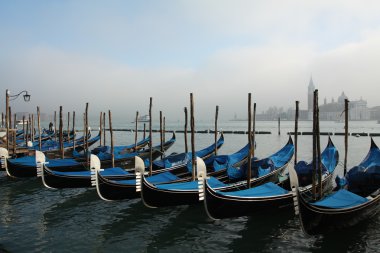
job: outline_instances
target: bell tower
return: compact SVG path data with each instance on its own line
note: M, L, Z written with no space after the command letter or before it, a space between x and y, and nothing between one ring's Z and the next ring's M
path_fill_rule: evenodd
M308 111L313 111L313 103L315 86L314 86L312 77L311 77L309 82L308 91Z

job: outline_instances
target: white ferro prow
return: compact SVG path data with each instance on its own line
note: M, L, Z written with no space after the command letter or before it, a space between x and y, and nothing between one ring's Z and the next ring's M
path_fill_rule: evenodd
M142 177L145 171L145 166L144 162L140 157L136 156L135 157L135 167L136 185L136 192L140 192L141 191Z
M37 176L40 177L41 177L43 185L47 188L53 189L53 187L51 187L47 184L46 184L45 180L44 169L45 164L48 164L48 162L46 162L46 158L44 154L40 151L36 150L35 153L36 162Z
M101 166L99 158L95 155L91 154L90 157L90 165L91 181L91 185L93 186L97 186L97 175L98 171L104 171L104 169L101 169Z
M46 158L44 154L40 151L36 150L35 153L36 165L37 177L41 177L43 172L43 166L46 162Z
M294 208L296 216L297 215L299 215L299 210L298 197L298 193L297 193L299 185L297 172L295 170L293 166L288 166L289 175L290 179L290 183L293 197Z
M205 180L207 180L207 171L206 166L202 158L197 157L197 165L196 163L198 185L199 201L203 201L204 199L205 194L204 193Z
M102 171L104 171L104 169L101 169L101 163L99 158L98 157L98 156L91 154L90 157L90 164L91 180L91 184L92 186L96 186L96 188L98 195L102 200L109 201L108 199L104 198L100 191L99 186L99 173Z
M7 149L1 147L0 150L1 167L1 168L7 170L7 159L9 158L9 154Z

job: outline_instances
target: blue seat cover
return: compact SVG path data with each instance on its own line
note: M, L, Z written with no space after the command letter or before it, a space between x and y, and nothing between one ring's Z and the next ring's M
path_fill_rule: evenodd
M130 185L135 186L136 184L136 179L130 179L128 180L109 180L112 182L118 184L126 185Z
M68 158L65 159L48 159L46 160L51 168L55 167L74 166L80 165L81 164L74 159ZM9 159L9 162L15 165L22 166L26 166L35 167L36 165L36 157L34 156L26 156L22 157L13 159Z
M194 180L196 181L184 182L182 182L166 184L162 184L155 186L159 189L174 190L192 190L197 191L198 189L198 180ZM225 186L226 185L214 177L210 177L210 179L208 179L208 182L211 187L214 188Z
M268 183L252 188L244 190L240 190L228 192L217 191L218 193L226 196L243 197L267 197L283 195L288 193L288 191L271 182L268 182Z
M152 176L146 177L146 180L150 183L155 184L164 183L176 180L180 179L179 178L173 174L169 172L163 172L165 173L160 173Z
M90 179L91 175L91 172L87 170L85 171L66 171L62 172L60 171L56 171L52 170L51 172L56 175L66 176L77 177L89 177Z
M159 189L172 190L197 190L198 188L198 181L192 181L188 182L183 182L166 184L162 184L155 186Z
M334 208L338 209L339 208L348 208L356 206L364 203L368 201L367 199L348 191L344 189L342 189L338 191L333 193L325 198L319 201L310 204L321 207Z
M216 178L214 177L210 177L207 181L210 187L213 188L217 188L221 187L226 186L226 184L220 181Z
M103 171L102 171L99 173L103 176L118 176L129 175L130 173L119 167L114 167L116 168L108 168Z

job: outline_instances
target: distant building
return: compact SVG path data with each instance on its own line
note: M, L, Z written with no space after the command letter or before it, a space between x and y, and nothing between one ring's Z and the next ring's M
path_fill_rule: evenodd
M380 106L376 106L370 109L370 119L372 120L376 120L380 122Z
M308 111L313 111L313 107L314 93L315 87L311 76L309 83L308 90Z
M320 120L327 121L343 121L344 117L344 109L345 99L349 99L348 98L343 91L340 96L336 100L332 97L330 103L327 102L327 98L324 98L323 103L319 105L319 116ZM369 109L367 106L367 101L361 98L358 100L354 100L349 102L349 120L380 120L380 106ZM267 111L257 115L256 120L276 120L279 118L286 120L294 120L295 116L295 108L289 108L285 113L282 108L270 107ZM313 105L315 86L311 76L308 87L307 100L307 109L299 110L299 120L312 120L313 114Z
M342 94L338 98L336 103L333 97L330 103L327 103L326 97L323 104L319 106L319 116L320 120L337 121L342 121L344 117L344 108L345 100L348 98L343 91ZM361 98L359 99L361 100L349 101L349 120L370 120L370 111L367 106L367 102ZM310 100L310 89L314 86L311 78L309 85L308 98L308 102L309 106L308 110L312 112L312 107L310 110L310 103L312 103Z
M361 98L359 99L361 100L354 101L350 101L349 106L349 112L350 120L370 120L370 111L368 107L367 106L367 101L366 101Z

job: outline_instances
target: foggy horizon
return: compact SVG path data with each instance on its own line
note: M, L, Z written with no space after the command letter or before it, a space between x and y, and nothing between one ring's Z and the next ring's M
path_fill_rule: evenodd
M42 113L53 114L62 104L64 113L76 111L78 119L88 101L90 117L96 118L99 113L111 110L114 119L133 120L137 110L141 116L149 112L149 97L153 97L153 117L158 119L160 110L168 121L184 120L183 107L189 107L189 93L194 92L195 120L214 120L215 106L219 105L219 119L246 118L247 113L248 93L252 93L253 102L257 103L257 114L266 111L270 106L293 108L296 100L300 100L300 109L307 109L307 88L311 75L319 94L319 103L337 98L344 91L350 100L366 99L369 107L380 105L377 96L380 75L377 69L380 62L380 3L368 0L365 4L355 1L321 1L315 2L293 1L242 1L135 1L64 1L60 2L28 1L12 2L4 1L0 3L0 24L2 35L0 42L0 81L4 99L6 88L14 95L25 89L31 94L31 101L26 103L20 98L11 102L12 112L35 112L38 105ZM0 111L4 112L5 100L0 100Z

